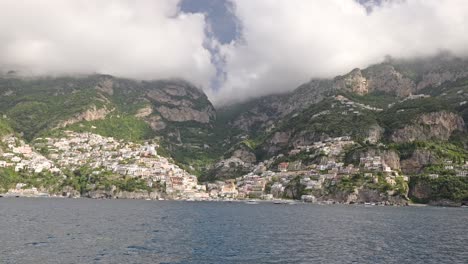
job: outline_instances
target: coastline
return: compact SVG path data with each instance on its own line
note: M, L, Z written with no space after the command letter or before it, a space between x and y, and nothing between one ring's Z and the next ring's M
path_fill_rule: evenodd
M4 194L0 194L0 199L5 199L5 200L17 198L30 199L44 198L53 199L79 199L102 200L135 200L157 202L173 201L178 202L217 202L234 203L257 204L293 205L303 204L312 205L334 205L374 207L455 207L466 208L467 206L463 204L447 203L434 202L425 204L410 202L403 205L399 204L369 203L344 203L332 201L305 202L300 200L280 199L269 200L253 199L187 199L183 198L179 199L167 198L152 199L136 198L110 198L101 197L97 198L89 197L69 197L57 195L39 194L41 195L22 195L8 193Z

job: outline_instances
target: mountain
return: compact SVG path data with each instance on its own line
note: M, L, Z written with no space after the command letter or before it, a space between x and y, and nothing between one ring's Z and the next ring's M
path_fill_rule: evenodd
M0 78L0 137L0 190L14 190L16 184L27 187L34 187L48 193L70 196L107 197L149 197L154 198L164 194L173 189L172 182L165 183L165 178L159 175L169 173L177 179L185 179L189 181L182 186L196 186L196 180L183 168L192 157L198 157L209 140L205 140L212 129L215 118L214 109L204 93L194 86L182 80L164 80L145 82L125 79L104 75L90 75L92 76L27 78L11 76ZM158 154L150 154L145 150L150 146L157 147ZM176 161L169 156L182 157Z
M158 142L158 153L171 159L185 171L196 174L202 182L236 178L239 185L245 175L262 175L269 171L278 171L281 164L291 164L285 169L295 175L301 172L311 172L328 164L336 164L311 178L322 177L323 173L344 168L349 165L364 168L367 158L374 157L381 165L378 178L365 178L362 173L340 190L325 186L328 180L322 181L321 191L305 191L304 180L287 179L280 195L297 198L303 193L343 201L374 199L385 190L394 192L401 196L409 195L420 201L455 199L452 193L457 192L457 200L468 198L468 189L458 186L453 188L453 181L462 181L464 187L466 177L452 178L467 172L465 163L468 159L468 61L445 54L430 58L407 60L388 59L383 63L363 69L355 69L347 74L330 79L314 79L287 93L270 95L237 104L215 109L202 90L183 80L138 81L103 75L64 77L22 77L7 75L0 76L0 135L14 134L28 142L34 142L39 138L54 138L63 136L64 131L87 132L130 142ZM392 183L401 180L394 175L412 175L408 188ZM275 182L263 183L262 192L269 193ZM448 188L457 189L444 196L435 195ZM442 184L434 175L447 176L448 182ZM386 166L393 176L388 179L384 177ZM341 179L337 183L344 184L345 180ZM383 180L390 185L381 185Z
M140 140L160 137L163 144L182 160L187 159L182 153L194 156L199 154L209 140L207 136L212 129L215 118L214 108L202 91L190 84L182 80L167 80L144 82L118 78L104 75L94 75L81 77L9 78L0 78L0 113L7 116L12 127L23 135L26 140L30 140L54 130L64 128L80 131L93 131L106 136L111 136L133 140Z
M259 164L265 165L267 170L275 170L281 161L294 162L299 161L304 168L317 164L325 164L332 161L359 166L361 158L373 156L383 160L392 169L406 175L465 175L467 166L463 165L468 159L467 109L468 93L468 61L443 55L434 58L406 61L389 59L385 62L365 69L354 69L350 73L327 80L313 80L288 93L263 97L241 104L218 109L218 117L229 116L224 124L232 134L227 134L230 150L225 153L224 159L217 163L209 174L203 175L209 179L217 179L237 177L256 170ZM302 148L312 146L318 142L326 142L343 136L351 138L355 143L353 147L343 150L340 157L332 157L325 155L303 155ZM425 190L437 190L423 194L419 193L420 200L429 201L438 190L451 187L434 183ZM461 179L461 191L466 199L468 193L466 177L450 179L456 182ZM453 169L452 162L460 164L459 170ZM415 192L411 189L409 194L414 197Z

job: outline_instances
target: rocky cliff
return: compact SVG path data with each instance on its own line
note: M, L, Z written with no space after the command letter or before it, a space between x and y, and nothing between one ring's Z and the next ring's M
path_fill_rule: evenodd
M418 141L437 140L447 141L455 131L463 131L465 128L464 120L457 114L443 111L444 112L436 112L423 114L416 119L413 123L395 131L391 136L391 140L398 143Z
M92 121L105 119L107 115L113 111L115 109L110 109L110 110L105 107L98 109L95 105L91 105L90 107L83 112L77 114L71 118L68 119L61 122L58 126L58 127L63 128L69 125L70 125L84 121Z
M414 174L421 173L425 166L427 166L431 164L435 164L440 163L440 159L438 158L436 154L429 150L421 149L416 149L409 158L401 160L401 168L403 173L408 174Z

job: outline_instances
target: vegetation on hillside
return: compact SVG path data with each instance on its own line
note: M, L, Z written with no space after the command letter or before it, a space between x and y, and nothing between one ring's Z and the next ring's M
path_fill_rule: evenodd
M8 121L6 119L0 118L0 137L13 132L13 130L8 123Z
M439 177L434 179L423 175L413 176L410 179L409 185L413 192L410 192L410 197L413 201L421 203L427 203L431 201L447 200L456 201L454 202L468 201L468 177L446 176Z
M48 172L39 173L21 172L17 172L10 168L0 168L0 193L5 193L10 189L15 187L17 183L23 183L27 185L22 188L29 188L34 187L47 192L60 194L65 187L70 187L77 191L82 195L86 195L88 192L96 190L109 191L114 187L116 191L126 191L130 192L139 191L151 191L153 188L148 187L145 180L117 175L110 172L105 172L98 174L93 173L93 170L88 167L83 167L72 171L65 169L63 178ZM161 186L157 185L153 187L161 191Z
M117 139L121 139L133 141L137 141L150 139L154 138L155 134L148 124L141 120L133 116L122 114L118 115L114 114L104 119L92 121L86 121L67 126L65 129L72 130L78 132L90 132L98 134L104 136L109 137L113 137Z
M441 160L449 160L455 163L459 164L463 163L468 160L468 150L447 142L428 141L424 142L413 142L397 144L389 144L388 148L396 150L402 160L410 158L413 154L416 149L423 149L431 151L431 153L435 154Z

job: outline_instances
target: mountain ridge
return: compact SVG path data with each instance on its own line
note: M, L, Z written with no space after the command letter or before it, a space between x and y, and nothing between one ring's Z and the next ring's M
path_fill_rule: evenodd
M203 91L183 80L138 81L105 75L94 75L74 77L21 78L16 76L4 76L0 78L0 114L4 117L0 123L0 131L7 134L15 131L29 142L37 137L54 135L63 130L72 130L80 133L89 132L124 140L137 141L155 140L160 146L160 152L171 158L184 169L199 176L201 180L216 180L234 178L254 172L259 165L272 169L282 160L294 161L297 157L292 152L301 152L302 147L336 138L349 137L354 143L354 147L367 154L351 155L353 149L342 149L343 153L333 158L351 164L367 155L377 155L390 164L390 168L407 173L425 173L448 158L467 160L468 84L468 61L447 56L440 56L435 58L410 61L391 60L363 69L355 69L347 74L330 79L314 79L300 86L291 92L255 98L245 102L216 109ZM301 154L303 165L322 164L332 160L327 155L308 158ZM443 147L447 143L454 147Z

